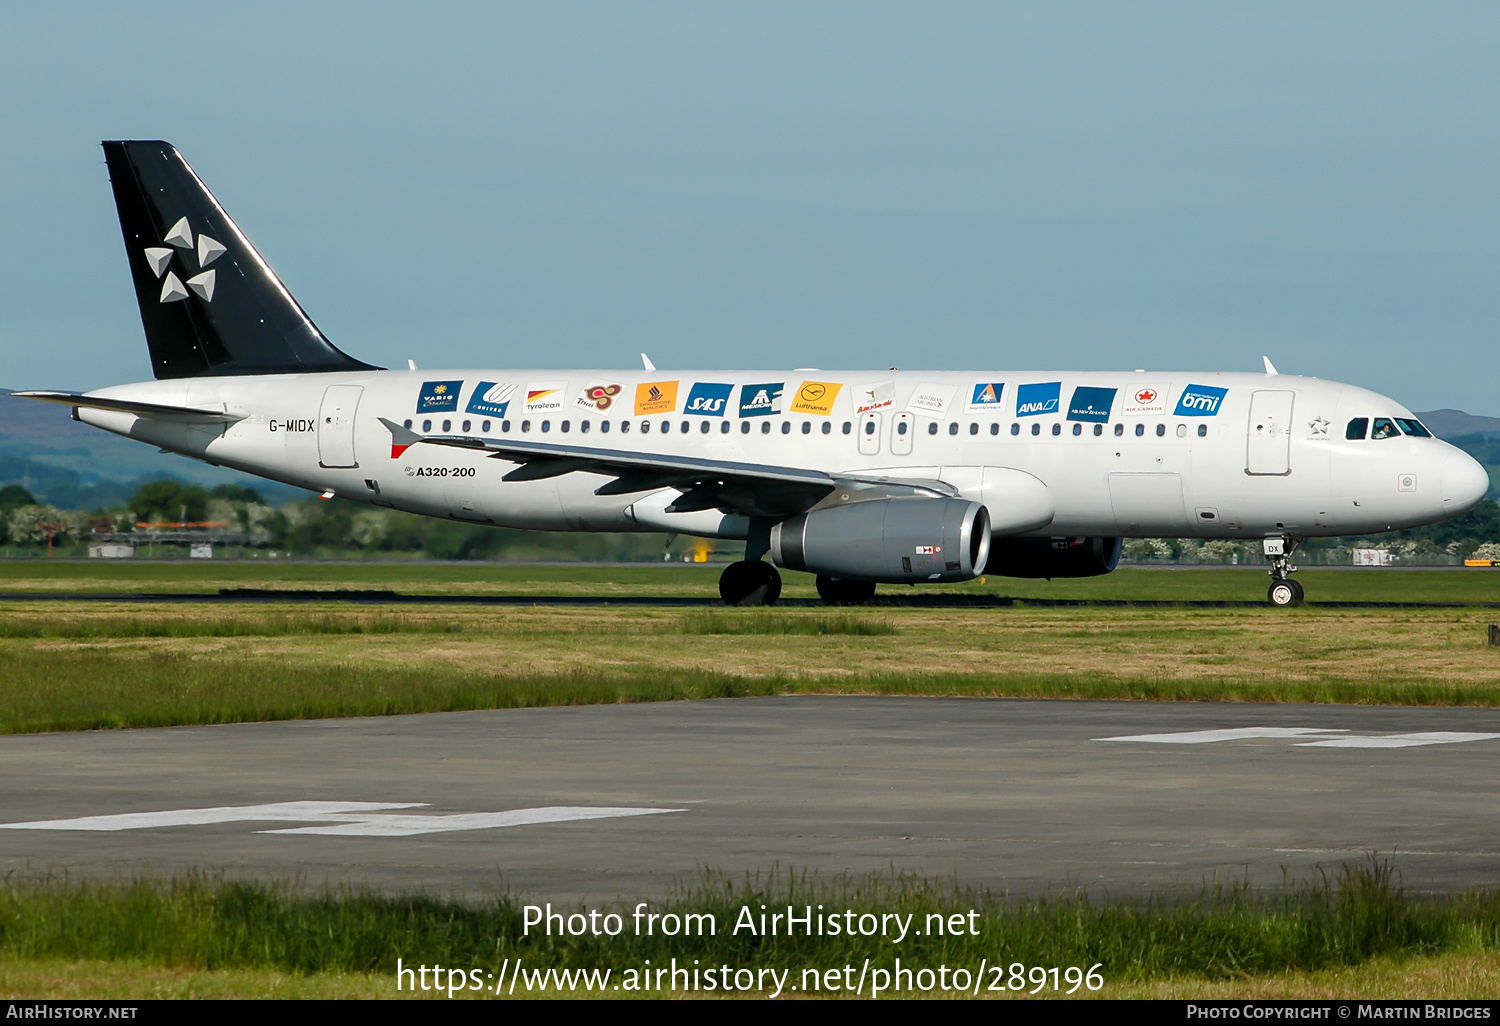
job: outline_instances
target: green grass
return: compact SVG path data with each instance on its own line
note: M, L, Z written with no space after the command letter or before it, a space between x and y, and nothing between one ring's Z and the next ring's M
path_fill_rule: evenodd
M820 635L888 636L899 632L889 620L849 613L795 614L780 613L762 609L721 609L688 614L679 619L680 631L685 634L722 635Z
M90 639L183 638L422 633L446 633L459 631L458 623L417 618L400 614L354 616L323 613L258 612L243 611L188 618L176 617L110 615L76 619L0 619L0 639Z
M711 936L638 935L629 925L616 937L526 934L522 900L506 894L476 903L355 891L304 893L286 885L210 880L201 876L109 882L49 881L0 885L0 961L47 959L120 961L211 969L271 968L300 973L377 973L394 982L395 961L500 972L507 958L533 967L626 969L677 962L791 970L793 982L805 967L870 966L889 970L898 956L907 967L1003 965L1098 967L1107 984L1187 978L1236 979L1454 953L1492 952L1500 948L1500 894L1484 889L1457 896L1416 896L1404 890L1387 865L1373 860L1283 888L1259 891L1234 882L1136 900L1098 901L1079 891L1025 900L902 875L823 881L783 873L738 881L707 873L700 883L650 907L650 912L714 916ZM908 914L915 932L899 943L867 936L768 936L732 930L747 905L757 917L761 907ZM975 930L953 933L924 929L956 913ZM633 903L604 906L629 918Z

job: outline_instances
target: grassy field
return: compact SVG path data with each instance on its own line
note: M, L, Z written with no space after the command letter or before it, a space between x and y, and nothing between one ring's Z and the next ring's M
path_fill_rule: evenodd
M1492 997L1500 978L1500 895L1480 891L1449 898L1418 898L1405 893L1383 865L1372 863L1327 878L1266 893L1231 885L1144 901L1097 905L1072 894L1022 901L902 877L819 883L781 877L739 882L710 878L651 911L713 915L712 935L688 937L643 936L626 927L617 937L525 935L520 904L504 896L480 904L346 892L310 895L282 885L185 879L107 883L47 882L0 887L0 993L6 996L111 997L186 996L395 997L395 961L493 972L495 980L515 958L533 969L609 969L618 983L627 969L671 963L789 970L788 983L798 985L803 970L863 965L890 971L898 955L905 966L967 968L972 977L982 964L1097 968L1104 985L1094 993L1075 985L1078 997ZM972 935L909 934L902 942L862 936L751 936L730 930L742 907L790 905L914 916L913 924L975 909ZM990 983L1012 984L1008 973L981 976L986 997L1058 996L1047 981L989 991ZM491 997L471 985L454 996ZM539 994L523 984L516 996Z

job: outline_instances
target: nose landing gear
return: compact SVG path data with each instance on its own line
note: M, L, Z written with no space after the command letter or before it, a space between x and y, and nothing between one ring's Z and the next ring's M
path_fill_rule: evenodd
M769 551L771 521L763 518L752 518L744 560L732 563L722 572L719 584L720 596L728 606L773 606L780 597L782 583L778 570L773 564L762 561L762 557Z
M1286 607L1300 605L1305 597L1301 583L1290 579L1288 575L1298 569L1291 565L1291 556L1301 539L1284 537L1279 539L1264 539L1264 553L1271 558L1271 574L1272 582L1268 591L1268 602L1275 607Z

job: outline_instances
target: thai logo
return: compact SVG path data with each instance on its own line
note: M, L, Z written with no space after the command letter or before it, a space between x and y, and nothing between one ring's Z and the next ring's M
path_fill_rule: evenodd
M733 384L698 382L693 385L683 412L689 414L723 417L733 388Z
M587 385L574 401L576 406L602 413L609 411L614 405L619 395L624 391L624 387L618 383L594 382Z
M774 415L781 414L780 403L784 388L784 382L753 384L742 385L740 390L739 415L743 417Z
M458 397L463 384L462 380L451 381L431 381L423 383L416 406L416 413L445 412L456 411L458 403Z
M676 401L679 385L679 381L641 383L636 387L635 406L635 415L640 416L672 412L676 409Z
M1180 397L1174 415L1179 416L1215 416L1219 410L1220 405L1227 392L1226 388L1189 384Z
M503 418L507 415L508 406L517 386L513 384L481 381L476 386L470 397L465 412L487 416Z
M1113 388L1081 386L1075 389L1069 406L1067 420L1101 423L1108 421L1117 390Z
M814 381L804 381L799 387L789 411L829 416L833 404L842 387L842 383Z
M150 247L143 250L143 255L154 276L163 280L160 303L178 302L187 299L190 290L206 302L212 302L216 283L216 271L207 267L228 250L223 244L203 233L199 233L195 241L193 232L187 218L182 216L169 230L163 240L169 245L165 247ZM196 269L197 273L183 281L171 267L174 257L185 265L190 254L196 254L196 268L186 266L183 273Z
M1024 384L1017 387L1017 407L1016 411L1018 416L1031 416L1057 413L1060 405L1060 382Z

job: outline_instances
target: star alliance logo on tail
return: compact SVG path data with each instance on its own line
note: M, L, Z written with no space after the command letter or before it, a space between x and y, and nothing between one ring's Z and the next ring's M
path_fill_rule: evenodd
M187 278L185 282L169 269L174 256L185 261L185 257L178 256L176 248L192 253L195 249L193 232L187 218L182 216L167 232L163 241L167 243L168 247L148 247L142 252L154 276L163 280L160 303L180 302L188 298L189 290L208 303L212 301L216 285L216 271L206 268L228 250L225 246L207 235L200 233L197 237L196 252L198 273Z

